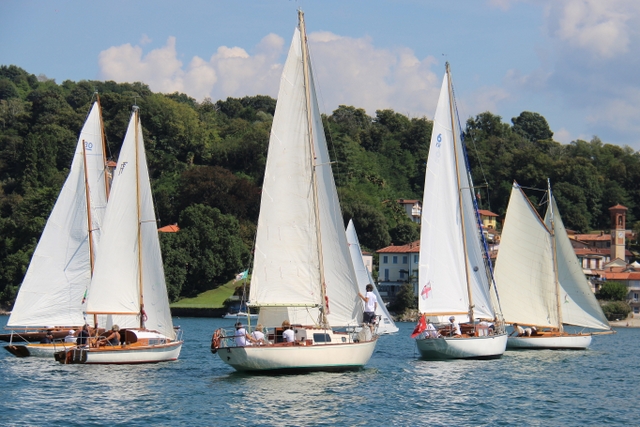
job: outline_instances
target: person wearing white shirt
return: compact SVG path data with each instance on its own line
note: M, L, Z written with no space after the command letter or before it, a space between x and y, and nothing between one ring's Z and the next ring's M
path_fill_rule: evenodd
M450 335L458 336L462 336L459 324L456 320L455 322L455 317L453 316L452 315L449 319L451 325L450 325L452 329L452 334Z
M373 284L366 284L366 293L364 297L361 293L358 294L361 299L365 302L365 306L363 316L363 323L369 325L373 334L375 322L375 312L378 304L376 295L373 292Z
M251 334L251 336L258 345L266 344L265 336L263 330L263 326L260 324L258 324L255 329Z
M236 330L234 335L235 337L235 341L237 346L243 346L250 345L250 343L253 339L246 331L241 322L237 322L235 325Z
M283 341L286 342L294 342L295 340L295 334L293 330L292 331L290 323L288 320L284 320L282 324L283 331L282 333Z

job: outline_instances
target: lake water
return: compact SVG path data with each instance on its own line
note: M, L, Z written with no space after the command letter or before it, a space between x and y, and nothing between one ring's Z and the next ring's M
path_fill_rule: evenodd
M400 333L379 338L375 353L366 368L357 372L275 376L255 376L237 373L209 351L210 337L215 328L233 325L233 320L190 318L173 319L184 331L185 342L179 361L152 365L108 366L61 365L51 360L28 358L19 360L4 350L0 355L0 425L38 425L217 426L323 425L332 426L384 425L407 426L511 425L524 426L640 425L640 329L619 329L616 335L596 336L589 351L560 351L508 352L500 359L485 361L423 361L418 359L414 341L408 337L415 325L400 322ZM6 325L7 316L0 316L0 325Z

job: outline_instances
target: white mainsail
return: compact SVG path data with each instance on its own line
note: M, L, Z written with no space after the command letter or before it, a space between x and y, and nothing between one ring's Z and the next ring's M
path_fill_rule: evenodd
M366 292L366 284L372 284L374 289L374 293L377 299L377 304L376 315L380 315L380 321L377 328L378 334L396 333L399 329L395 324L388 311L376 287L369 271L365 266L359 241L355 227L352 220L350 220L346 230L347 239L351 256L355 271L360 292L364 295Z
M493 319L495 315L490 294L489 276L485 267L480 230L476 216L475 201L464 149L460 140L461 134L449 91L449 76L445 73L435 115L426 172L422 216L419 273L419 311L434 316L459 315L458 320L468 320L471 307L475 318Z
M505 322L546 327L558 327L556 290L551 235L548 229L519 186L514 183L508 205L495 270L495 279L500 289L500 293L502 312Z
M307 99L303 61L303 47L300 30L296 28L281 79L276 110L272 126L261 201L249 300L249 306L260 307L260 323L269 326L279 325L286 319L293 323L309 325L319 323L321 305L328 304L327 319L332 326L343 326L356 324L361 313L357 295L358 289L348 249L340 208L316 97L312 73L308 68L309 104ZM323 270L327 301L323 301L321 272Z
M88 296L87 313L113 315L113 322L122 327L135 328L140 326L141 306L142 302L148 319L144 323L147 329L158 331L171 339L175 338L169 306L152 195L147 166L142 130L137 107L135 107L123 142L113 180L110 198L104 220L100 257L96 261L93 278Z
M552 195L545 217L545 222L550 228L552 217L556 243L556 252L558 276L561 292L559 305L562 311L562 322L565 324L578 326L592 329L609 330L610 326L583 272L567 234L557 207L555 199Z
M91 280L91 263L89 239L91 238L94 260L97 253L103 219L107 203L106 166L100 105L95 101L80 133L69 173L50 215L34 253L14 305L7 327L79 326L84 324L85 296ZM91 209L90 216L87 207L88 203ZM87 190L90 196L87 204ZM89 216L92 224L88 224Z

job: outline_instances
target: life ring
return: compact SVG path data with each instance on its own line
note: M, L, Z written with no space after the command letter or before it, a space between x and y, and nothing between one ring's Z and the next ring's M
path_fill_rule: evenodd
M222 331L221 329L217 329L214 333L212 337L211 344L211 351L213 354L217 353L220 343L222 336Z

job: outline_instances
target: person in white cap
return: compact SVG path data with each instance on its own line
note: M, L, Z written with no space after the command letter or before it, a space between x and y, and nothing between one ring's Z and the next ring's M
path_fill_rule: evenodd
M452 331L451 335L460 336L462 335L461 332L460 328L459 323L455 321L455 317L453 316L452 315L449 319L449 320L451 324Z
M65 338L65 342L68 343L76 343L75 330L71 329Z

